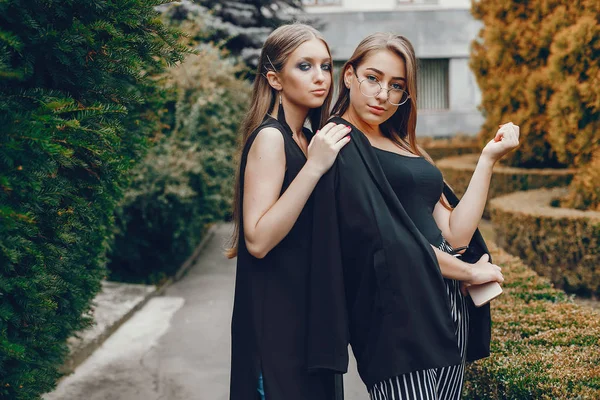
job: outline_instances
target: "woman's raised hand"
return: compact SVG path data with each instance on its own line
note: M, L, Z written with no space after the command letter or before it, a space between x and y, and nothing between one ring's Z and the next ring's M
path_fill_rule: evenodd
M481 155L487 157L494 163L500 159L506 154L516 148L519 144L520 129L519 126L515 125L511 122L499 126L495 136L484 148Z
M308 157L307 164L313 168L321 175L328 171L333 164L339 152L350 140L349 132L351 131L351 128L342 124L328 123L321 129L315 133L308 147Z

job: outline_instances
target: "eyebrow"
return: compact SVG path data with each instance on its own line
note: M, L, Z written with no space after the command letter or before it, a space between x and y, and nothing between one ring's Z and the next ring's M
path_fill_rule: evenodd
M375 68L370 67L365 69L370 70L371 70L381 75L386 75L383 72ZM406 82L406 78L402 77L392 77L392 79L398 80L402 80L402 81Z
M316 61L315 60L315 58L311 57L299 57L299 60L304 60L312 62ZM331 57L328 57L320 59L322 61L330 62L332 61Z

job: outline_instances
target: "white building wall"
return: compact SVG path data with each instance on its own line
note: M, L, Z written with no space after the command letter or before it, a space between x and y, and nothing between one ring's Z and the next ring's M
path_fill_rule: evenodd
M439 9L446 8L465 9L470 8L470 0L303 0L306 5L305 8L308 13L321 13L341 11L347 12L366 11L385 11L407 9L416 8L414 9L433 8Z

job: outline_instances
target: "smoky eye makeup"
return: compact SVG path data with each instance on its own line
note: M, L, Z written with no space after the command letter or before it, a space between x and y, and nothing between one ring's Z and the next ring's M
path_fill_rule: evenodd
M308 71L312 66L312 64L308 62L304 61L302 61L297 63L296 67L302 71Z
M313 66L313 62L310 60L301 60L297 62L296 67L302 71L306 71L310 70ZM331 71L332 69L332 64L330 60L326 60L328 61L325 61L320 64L317 63L318 67L319 67L323 70L327 71Z

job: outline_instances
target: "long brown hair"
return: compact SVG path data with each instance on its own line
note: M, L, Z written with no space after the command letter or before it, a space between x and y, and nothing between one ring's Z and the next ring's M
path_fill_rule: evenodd
M248 138L261 124L265 116L273 110L278 94L276 90L271 87L266 78L266 74L270 71L279 72L283 69L292 52L305 42L314 39L319 39L324 43L330 56L331 52L327 43L319 31L308 25L300 23L294 23L279 27L270 34L264 43L259 60L254 81L250 106L241 125L240 132L241 138L237 157L238 165L241 160L241 154L246 144ZM228 258L234 258L238 251L241 220L241 172L238 166L236 177L233 216L234 230L232 234L228 248L225 253ZM309 111L307 118L314 132L323 126L329 117L328 111L332 100L332 90L330 90L322 106Z
M356 71L368 55L375 51L388 50L396 54L403 59L406 67L406 89L410 96L409 100L403 105L398 107L395 113L390 118L380 125L382 133L397 145L418 155L423 155L416 144L417 102L417 62L413 46L408 39L403 36L390 33L374 33L362 40L350 58L344 65L340 74L338 98L332 110L332 115L342 116L350 106L350 89L344 85L345 71L351 66ZM406 140L410 147L406 149Z
M379 126L383 134L399 147L420 156L424 157L433 164L431 157L417 145L416 135L417 113L417 61L414 49L410 41L404 36L391 33L379 33L370 35L361 41L350 58L344 65L341 71L338 85L339 94L332 110L332 115L341 116L347 111L350 105L350 89L345 86L345 73L350 66L356 71L368 55L375 51L388 50L398 55L404 61L406 70L406 89L410 97L406 103L398 107L395 114ZM442 195L441 202L444 207L450 209L449 205Z

